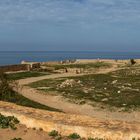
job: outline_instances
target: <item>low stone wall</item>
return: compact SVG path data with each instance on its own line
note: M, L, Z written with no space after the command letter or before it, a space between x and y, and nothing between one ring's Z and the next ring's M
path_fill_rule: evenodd
M52 64L52 66L55 65L57 65L61 63L58 61L49 61L47 62L41 62L41 65L47 65L51 66Z
M78 133L80 136L88 138L89 137L96 137L103 138L107 140L132 140L132 138L140 138L140 123L138 122L130 122L118 121L100 120L97 118L93 118L85 116L75 115L73 115L61 113L52 112L41 110L25 107L23 107L16 105L10 103L0 102L0 113L4 115L9 116L13 115L19 119L21 124L23 124L31 128L38 128L36 129L42 128L44 131L49 132L53 130L55 130L59 131L62 135L66 135L66 136L72 133Z
M20 64L18 65L10 65L4 66L0 66L0 71L5 72L18 71L24 71L28 70L28 66L25 64Z
M64 60L60 61L53 61L43 62L40 64L45 65L52 65L65 64L71 64L76 62L76 60Z
M28 70L30 70L39 69L41 64L40 62L29 62L23 61L20 63L28 66Z

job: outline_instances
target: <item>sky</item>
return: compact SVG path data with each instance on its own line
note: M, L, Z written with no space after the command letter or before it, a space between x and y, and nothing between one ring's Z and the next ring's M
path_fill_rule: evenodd
M54 51L58 50L63 51L136 51L140 51L140 0L0 0L0 51L7 50L21 50L25 51L27 50Z

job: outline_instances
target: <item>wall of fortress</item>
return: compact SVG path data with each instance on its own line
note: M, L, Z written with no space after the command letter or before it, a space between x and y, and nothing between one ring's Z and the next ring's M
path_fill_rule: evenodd
M0 66L0 70L1 72L5 72L18 71L24 71L28 70L28 66L25 64L19 64L15 65L10 65L4 66Z
M0 66L0 71L3 72L10 72L23 71L28 71L40 68L40 63L36 63L32 62L34 63L28 63L22 64L12 65Z

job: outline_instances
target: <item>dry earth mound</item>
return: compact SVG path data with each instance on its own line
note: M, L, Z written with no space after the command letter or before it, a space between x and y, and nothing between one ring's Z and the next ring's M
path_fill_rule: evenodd
M42 128L44 131L49 132L53 130L57 130L58 131L62 134L64 135L68 135L72 133L77 133L83 137L96 137L103 138L109 140L132 140L132 138L139 138L140 136L140 123L136 122L115 121L105 120L100 120L96 118L86 117L88 116L72 115L68 115L63 113L59 113L46 111L35 109L24 107L18 106L10 103L0 102L0 112L4 115L14 115L20 122L28 127L33 128L38 128L36 129Z

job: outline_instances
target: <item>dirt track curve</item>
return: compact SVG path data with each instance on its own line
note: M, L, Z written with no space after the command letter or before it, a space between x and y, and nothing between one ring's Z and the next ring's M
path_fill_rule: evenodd
M55 74L38 77L28 78L26 79L22 79L18 81L20 86L23 88L19 89L19 93L28 98L32 100L48 106L59 109L67 113L74 114L86 115L103 119L119 120L128 121L136 121L140 122L140 112L137 112L137 111L129 113L125 112L110 112L110 111L97 108L91 106L86 104L84 105L80 105L68 102L67 100L60 96L55 96L49 95L41 91L36 90L32 88L23 85L38 81L45 79L50 79L54 78L67 77L83 75L84 74L77 74L69 73L65 73L63 74ZM101 70L97 72L99 73L107 73L116 69L116 67L115 67L104 70Z

